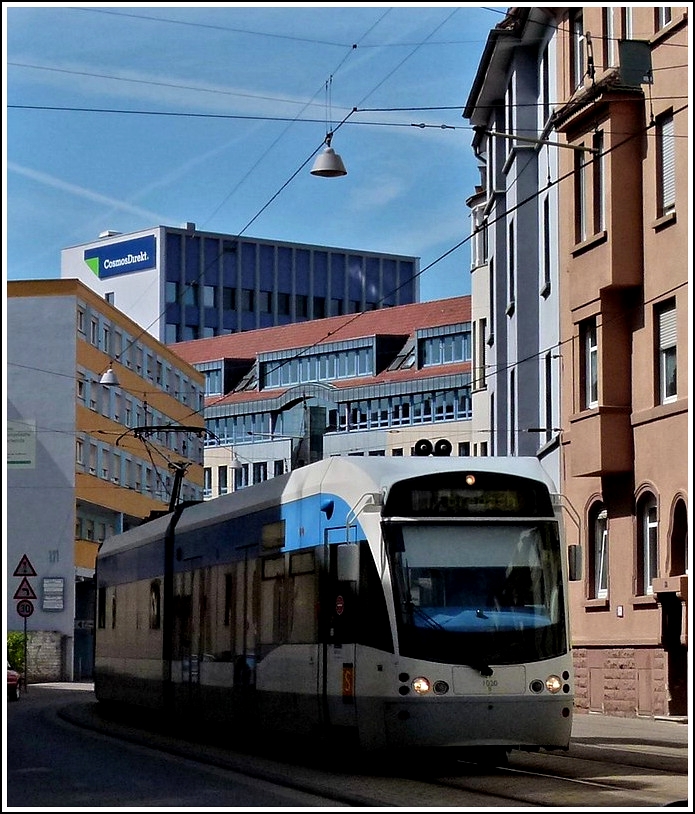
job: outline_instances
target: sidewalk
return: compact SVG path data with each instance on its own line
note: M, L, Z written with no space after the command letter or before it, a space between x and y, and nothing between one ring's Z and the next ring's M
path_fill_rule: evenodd
M569 755L597 760L615 760L639 767L659 769L673 773L688 774L690 762L690 726L687 718L658 718L646 717L628 718L611 716L595 713L575 713L573 717L572 735Z

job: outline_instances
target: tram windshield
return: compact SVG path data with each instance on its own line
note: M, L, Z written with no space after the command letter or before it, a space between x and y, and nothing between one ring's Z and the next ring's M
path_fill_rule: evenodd
M385 525L385 534L393 568L396 606L399 610L400 654L443 662L475 665L506 664L551 658L567 651L559 539L556 525L548 522L491 522L484 523L394 523Z

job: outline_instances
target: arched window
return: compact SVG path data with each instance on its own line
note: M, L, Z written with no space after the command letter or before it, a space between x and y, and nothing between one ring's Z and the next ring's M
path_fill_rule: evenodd
M590 583L590 598L605 599L608 595L608 535L607 512L600 500L592 506L589 512L589 531L590 537L589 544L590 571L589 575Z
M654 578L658 576L658 524L657 503L655 498L651 493L647 493L639 499L637 507L638 536L637 565L637 595L651 595L653 591L652 582Z
M676 576L686 574L688 570L688 522L686 505L684 500L679 498L676 502L673 513L673 518L670 539L670 576Z

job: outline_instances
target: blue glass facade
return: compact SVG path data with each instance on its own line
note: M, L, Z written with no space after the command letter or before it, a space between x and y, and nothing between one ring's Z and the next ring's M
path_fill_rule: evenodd
M417 302L419 295L419 258L389 255L334 248L274 242L265 240L206 234L185 229L166 228L163 256L165 303L165 340L167 344L235 332L251 330Z

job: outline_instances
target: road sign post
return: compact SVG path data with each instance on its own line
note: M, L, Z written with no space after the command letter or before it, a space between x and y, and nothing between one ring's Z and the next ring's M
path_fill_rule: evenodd
M32 600L38 598L27 578L36 576L37 574L27 555L24 554L15 569L13 575L22 578L13 598L18 601L16 608L19 616L23 618L23 661L22 680L25 694L27 690L28 672L27 655L28 644L27 639L27 618L33 614L34 608Z

